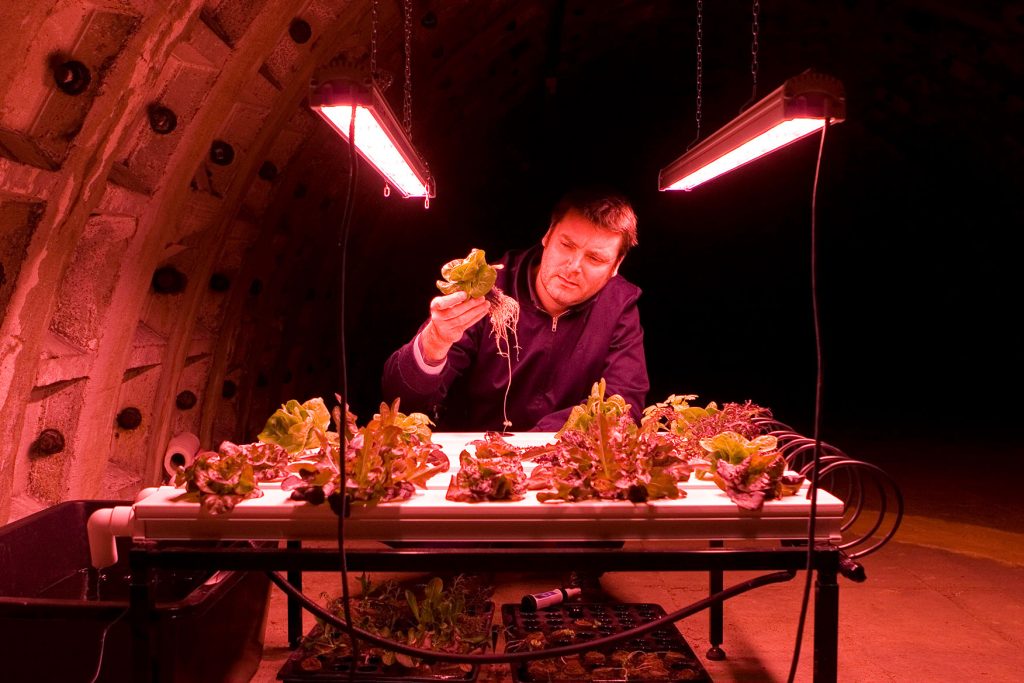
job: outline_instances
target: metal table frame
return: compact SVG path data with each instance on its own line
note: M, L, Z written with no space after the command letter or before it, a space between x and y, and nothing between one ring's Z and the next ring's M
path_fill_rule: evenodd
M531 548L442 548L438 547L406 549L383 548L345 550L349 570L393 572L440 571L470 572L533 571L542 566L547 571L571 571L585 566L597 571L708 571L713 593L722 583L722 572L745 570L804 570L807 562L807 548L783 545L759 549L726 548L714 541L708 549L683 549ZM288 542L284 548L168 548L154 549L135 545L130 552L130 616L133 639L133 672L136 682L159 681L159 666L153 646L152 619L154 604L149 582L150 569L213 569L255 571L288 571L293 577L304 571L338 572L340 565L338 549L302 548L298 542ZM838 577L841 552L836 546L824 544L814 547L812 561L816 574L813 622L813 680L817 683L834 683L837 679L838 627ZM722 643L722 612L720 603L710 614L710 641L714 649ZM293 625L290 617L289 636Z

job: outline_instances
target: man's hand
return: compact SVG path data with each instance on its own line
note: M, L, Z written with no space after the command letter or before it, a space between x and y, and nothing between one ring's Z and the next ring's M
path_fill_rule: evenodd
M424 360L432 364L438 364L445 359L451 346L460 339L466 330L484 317L489 312L489 305L485 298L469 298L466 292L461 291L448 295L435 297L430 304L430 320L420 336Z

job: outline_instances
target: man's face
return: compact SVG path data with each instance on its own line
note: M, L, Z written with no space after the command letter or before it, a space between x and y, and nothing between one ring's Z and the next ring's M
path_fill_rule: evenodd
M557 224L550 228L542 240L544 248L536 281L536 290L543 306L552 315L559 315L569 308L585 301L596 294L617 272L620 263L619 250L623 238L619 234L597 226L575 211L570 211Z

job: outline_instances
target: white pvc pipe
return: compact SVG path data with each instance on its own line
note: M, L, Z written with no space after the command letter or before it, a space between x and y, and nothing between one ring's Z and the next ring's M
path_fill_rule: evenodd
M89 543L91 563L96 568L104 568L116 564L118 557L116 545L116 537L127 537L133 535L134 517L134 509L130 506L118 506L111 508L104 508L91 513L87 523L87 534Z
M160 487L147 487L140 490L136 495L134 499L136 503L144 499L150 495L158 491Z
M168 479L172 484L178 471L191 465L200 449L200 441L197 435L190 432L183 432L175 435L169 442L163 458L163 467Z

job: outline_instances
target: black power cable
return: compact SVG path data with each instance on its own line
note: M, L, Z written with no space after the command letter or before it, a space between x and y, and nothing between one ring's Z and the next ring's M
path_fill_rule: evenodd
M95 670L90 679L90 683L97 683L103 666L105 647L109 633L113 626L124 617L129 614L129 610L124 610L115 618L106 624L101 633L99 641L99 650Z
M813 576L813 565L816 536L817 497L819 479L819 467L821 459L821 439L820 435L823 382L823 363L817 281L817 229L816 221L817 209L816 205L821 163L826 135L830 125L830 118L826 116L820 140L812 190L811 211L810 266L813 321L816 355L816 377L813 432L813 457L808 495L810 499L810 514L808 522L806 572L794 649L787 681L793 683L800 656L802 639L808 610L811 584Z
M432 661L442 661L475 664L499 664L514 663L543 658L565 656L603 647L636 637L699 612L721 602L762 586L791 580L795 575L795 571L787 570L758 576L720 591L657 619L631 629L581 643L549 649L489 655L481 654L446 653L414 647L382 637L354 626L347 614L344 621L314 602L277 572L266 572L271 580L290 597L299 601L303 607L330 625L349 634L354 641L355 637L392 651Z
M358 157L355 144L355 120L358 107L353 106L349 124L349 144L350 158L349 179L339 241L341 252L340 256L339 291L340 310L339 335L341 399L339 433L339 450L340 488L332 494L340 497L339 506L335 511L337 515L337 541L339 549L343 611L347 622L351 622L350 599L348 580L347 558L344 549L344 521L348 514L346 458L347 442L345 433L347 422L349 396L348 392L347 357L345 342L346 294L348 239L353 210L358 170ZM349 633L351 649L354 655L349 671L349 680L354 682L356 661L359 653L358 641L353 634Z

